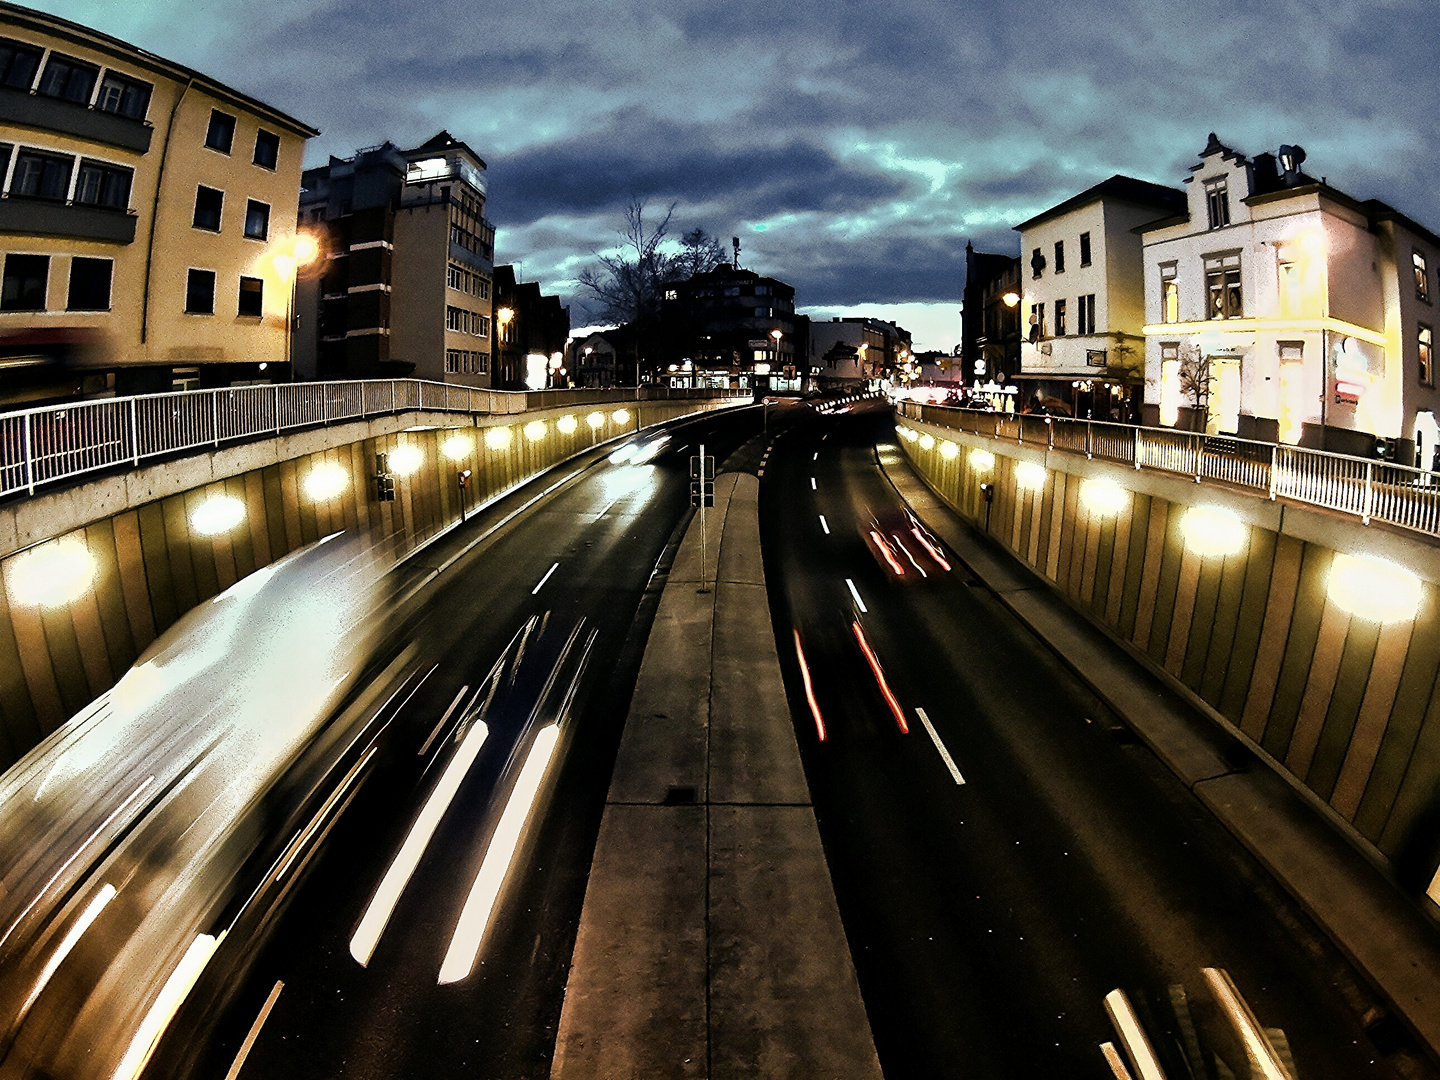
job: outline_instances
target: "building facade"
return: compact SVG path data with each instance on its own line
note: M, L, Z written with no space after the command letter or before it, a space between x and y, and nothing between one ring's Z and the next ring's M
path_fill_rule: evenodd
M896 373L910 360L911 334L896 324L871 317L836 317L828 321L812 321L809 335L809 364L813 382L820 390L849 391L874 387L883 379Z
M1156 219L1173 216L1184 206L1184 192L1118 174L1014 227L1021 237L1021 294L1019 306L1023 319L1019 374L1022 407L1045 405L1082 417L1111 420L1138 420L1145 371L1143 268L1140 239L1133 230Z
M225 385L288 378L287 323L295 264L295 215L304 146L316 129L204 75L62 18L0 2L0 248L3 252L3 290L0 294L0 404L10 407L79 397Z
M496 376L492 385L504 389L544 389L569 385L571 369L564 360L570 329L569 311L556 295L543 294L537 282L518 282L513 265L495 267Z
M1183 214L1144 227L1146 368L1149 422L1364 455L1381 450L1391 457L1433 468L1437 443L1434 347L1435 268L1440 238L1378 200L1360 202L1301 171L1305 152L1290 145L1252 159L1220 143L1213 133L1186 181L1188 201Z
M486 163L464 143L443 131L419 146L405 151L388 142L304 172L300 203L300 224L320 237L323 259L317 274L302 280L296 334L296 368L311 378L414 377L480 387L492 386L494 228L486 218Z
M803 376L804 322L795 315L795 288L782 281L727 263L683 281L666 284L662 302L659 337L662 343L654 358L655 366L690 362L698 378L710 386L722 379L732 386L798 386Z
M1010 255L978 252L968 240L966 246L966 274L961 313L961 338L959 374L966 383L983 383L993 380L1003 381L1020 370L1021 315L1020 310L1020 259Z

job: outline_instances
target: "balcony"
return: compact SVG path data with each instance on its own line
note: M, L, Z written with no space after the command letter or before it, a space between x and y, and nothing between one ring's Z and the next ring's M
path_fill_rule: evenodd
M149 150L154 129L146 122L97 110L75 103L8 88L0 88L0 124L51 131L143 154Z
M0 235L47 236L121 244L134 243L137 218L133 212L44 200L7 196L0 199Z

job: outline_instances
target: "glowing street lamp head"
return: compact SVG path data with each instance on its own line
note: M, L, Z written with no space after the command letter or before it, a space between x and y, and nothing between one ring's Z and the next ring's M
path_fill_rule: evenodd
M1016 485L1025 490L1042 490L1045 484L1047 473L1044 467L1035 462L1020 462L1015 469Z
M315 258L319 251L318 243L310 234L301 232L296 235L292 249L294 258L297 265L307 264Z
M1007 307L1014 308L1020 303L1021 298L1018 292L1011 290L1003 294L1002 301Z
M1117 513L1125 506L1129 498L1128 492L1113 481L1102 478L1089 478L1082 482L1080 489L1080 500L1093 515L1108 516Z
M64 537L57 540L42 544L14 558L6 572L12 603L29 607L59 607L78 599L89 588L97 570L97 563L82 540L75 537Z
M631 419L631 415L629 411L625 409L616 409L612 415L613 421L617 424L623 425L628 423Z
M502 307L497 310L496 315L497 320L503 325L507 324L513 320L514 316L514 312L512 308L508 307Z
M1223 508L1211 506L1195 506L1187 510L1181 520L1180 527L1186 546L1200 556L1205 557L1234 555L1241 551L1245 544L1248 531L1246 526L1236 514Z
M770 336L778 343L782 337L782 331L775 329L770 332Z

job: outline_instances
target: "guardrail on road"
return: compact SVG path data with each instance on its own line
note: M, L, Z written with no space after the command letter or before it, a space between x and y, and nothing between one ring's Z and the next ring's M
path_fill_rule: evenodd
M515 414L531 410L638 400L624 390L497 391L409 379L280 384L111 398L0 414L0 497L91 472L179 452L335 422L417 410L487 415ZM640 401L749 396L749 391L655 387L643 391Z
M1080 454L1126 465L1184 475L1197 481L1217 481L1256 491L1272 499L1279 497L1355 515L1366 524L1376 520L1432 536L1440 535L1440 475L1422 469L1291 446L1161 428L1149 428L1086 420L1009 414L905 401L898 403L899 413L912 419L1016 444Z

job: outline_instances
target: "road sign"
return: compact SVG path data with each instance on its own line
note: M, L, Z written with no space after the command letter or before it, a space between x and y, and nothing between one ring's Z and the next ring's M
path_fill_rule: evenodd
M697 507L714 507L714 486L713 481L703 481L697 480L691 482L691 505Z
M713 455L702 458L698 455L690 457L690 476L692 480L701 479L702 467L704 472L703 479L710 481L714 480L715 460Z

